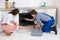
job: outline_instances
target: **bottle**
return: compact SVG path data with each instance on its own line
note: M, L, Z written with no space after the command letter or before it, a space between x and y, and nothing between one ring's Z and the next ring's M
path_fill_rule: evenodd
M46 2L44 2L44 7L46 7Z
M13 8L13 2L10 2L10 8Z
M42 2L41 7L46 7L46 2Z
M6 9L10 8L9 7L8 4L8 0L6 0L5 5Z
M13 2L13 8L15 8L15 2Z

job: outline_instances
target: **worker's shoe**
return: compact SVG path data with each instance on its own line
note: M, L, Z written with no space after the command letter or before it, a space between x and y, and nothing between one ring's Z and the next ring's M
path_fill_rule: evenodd
M57 29L55 25L53 28L52 26L54 33L55 31L55 35L57 35Z

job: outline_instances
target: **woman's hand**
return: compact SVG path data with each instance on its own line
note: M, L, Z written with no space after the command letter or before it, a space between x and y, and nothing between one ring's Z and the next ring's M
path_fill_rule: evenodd
M11 23L17 26L19 26L19 23L12 21Z
M14 25L19 26L19 23L15 22L14 21Z

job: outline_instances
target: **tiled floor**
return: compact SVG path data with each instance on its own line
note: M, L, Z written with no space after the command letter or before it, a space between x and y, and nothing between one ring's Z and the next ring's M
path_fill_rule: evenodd
M7 36L3 33L0 33L0 40L60 40L60 28L56 28L58 29L58 34L56 35L54 35L54 32L48 33L43 33L42 37L32 36L31 37L31 32L24 32L18 31L11 35L12 36Z

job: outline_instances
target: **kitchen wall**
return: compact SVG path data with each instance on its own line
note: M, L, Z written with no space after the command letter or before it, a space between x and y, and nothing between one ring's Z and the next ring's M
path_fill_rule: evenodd
M0 8L5 8L5 0L0 0Z
M45 1L47 4L47 6L56 6L58 9L58 14L57 12L58 17L57 15L57 22L59 23L57 23L60 27L60 17L59 19L60 15L60 3L59 5L60 1L60 0L9 0L9 2L14 2L12 1L16 2L15 8L16 7L39 7L40 6L42 1ZM4 9L5 5L5 0L0 0L0 8L3 7Z
M35 7L40 6L43 1L45 1L47 4L47 6L53 6L51 5L55 6L56 3L57 5L57 0L12 0L14 1L16 2L16 7ZM13 1L11 0L8 1L12 2Z

